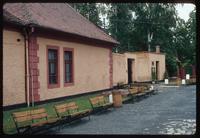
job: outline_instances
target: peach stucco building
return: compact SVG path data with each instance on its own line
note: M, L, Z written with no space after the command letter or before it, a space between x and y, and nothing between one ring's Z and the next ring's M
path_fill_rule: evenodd
M108 35L98 27L79 14L67 4L43 3L12 3L10 4L5 4L3 8L4 21L3 36L3 106L7 106L27 103L43 101L74 95L96 91L108 89L112 88L113 84L112 67L112 47L118 45L117 41Z
M128 84L126 83L143 82L147 82L152 80L152 69L154 69L156 73L157 78L155 79L159 80L163 80L164 79L165 67L165 54L159 52L161 51L157 50L157 52L145 52L147 51L141 52L127 52L123 54L115 53L113 53L113 85L117 85L119 83Z
M163 54L153 53L132 53L118 54L112 53L112 48L120 43L108 35L102 30L82 16L67 4L45 3L12 3L4 5L3 10L4 25L3 30L3 106L6 107L15 105L29 105L32 101L37 102L43 102L56 99L64 98L69 96L93 92L110 89L119 82L130 83L130 78L127 72L129 66L128 62L132 61L132 81L147 81L151 80L149 75L152 62L159 61L159 80L163 79L163 74L165 67L165 58Z

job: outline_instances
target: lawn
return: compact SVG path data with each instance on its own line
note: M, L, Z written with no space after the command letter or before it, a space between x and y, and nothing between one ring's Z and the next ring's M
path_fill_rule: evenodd
M50 118L51 117L56 117L56 113L53 106L57 104L68 102L75 101L80 108L80 110L89 109L91 109L92 108L88 99L88 98L96 96L98 94L90 94L90 95L73 98L71 98L61 101L57 102L53 102L45 104L39 105L32 107L19 108L17 109L6 111L3 112L3 130L5 134L13 134L17 132L16 129L13 119L11 115L12 112L20 111L24 111L30 109L36 109L40 107L44 107L46 110Z

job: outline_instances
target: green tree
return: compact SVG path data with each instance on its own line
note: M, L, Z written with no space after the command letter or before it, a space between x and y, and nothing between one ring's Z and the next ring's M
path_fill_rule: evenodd
M102 21L100 19L99 15L99 11L97 7L97 4L95 3L69 3L74 9L88 19L95 24L99 26L102 26Z
M190 54L191 64L196 65L196 8L189 14L189 18L187 24L186 22L188 30L188 35L190 36L188 36L190 40L190 44L191 50L189 51L193 54Z
M177 66L185 66L191 64L196 64L196 55L195 51L196 43L196 9L191 12L189 20L186 22L178 17L175 7L176 4L150 3L110 3L112 4L106 3L107 4L101 3L96 4L94 3L71 3L72 7L73 7L84 16L94 23L103 28L106 32L110 34L120 42L120 45L112 51L124 52L129 51L145 51L149 50L151 51L155 51L155 46L160 44L161 52L166 53L166 65L169 76L176 75ZM102 16L106 17L109 23L107 24L100 20L101 15Z
M120 44L114 51L124 52L129 50L130 40L131 25L131 21L130 23L132 17L131 12L128 7L128 4L126 3L113 3L109 5L109 9L107 15L109 22L108 29L112 36L117 39L120 43Z
M175 28L177 14L175 8L175 4L171 4L153 3L145 3L139 4L141 3L134 5L133 12L134 12L136 17L133 21L134 25L134 30L132 36L133 45L135 45L136 49L139 50L147 50L154 51L156 45L160 45L161 49L161 50L165 52L165 50L170 44L170 42L172 38L172 34L171 29ZM136 33L137 37L133 37Z

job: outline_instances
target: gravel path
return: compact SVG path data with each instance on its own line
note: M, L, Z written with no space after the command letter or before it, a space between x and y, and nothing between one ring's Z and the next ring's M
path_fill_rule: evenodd
M161 87L157 86L158 90L157 94L148 97L139 101L139 102L123 104L122 108L113 108L106 112L99 114L91 115L91 120L88 120L88 118L84 118L80 121L69 125L64 126L62 130L52 132L52 134L194 134L196 129L196 86L167 87Z

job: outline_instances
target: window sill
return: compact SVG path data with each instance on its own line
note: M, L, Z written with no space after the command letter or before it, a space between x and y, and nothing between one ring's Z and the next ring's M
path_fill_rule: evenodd
M48 89L59 88L61 86L58 84L48 84Z
M64 87L73 86L74 84L74 82L70 82L72 83L64 83Z

